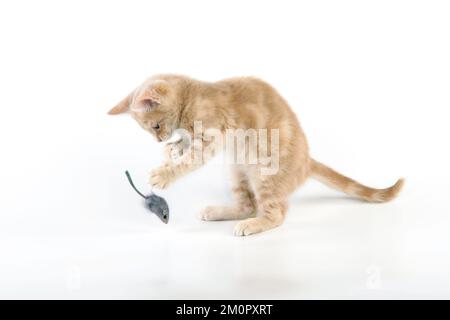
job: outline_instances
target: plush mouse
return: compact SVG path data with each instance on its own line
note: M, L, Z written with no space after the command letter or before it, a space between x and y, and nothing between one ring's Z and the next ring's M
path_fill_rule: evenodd
M163 223L167 224L169 220L169 208L167 203L165 199L157 195L152 192L146 196L139 191L137 189L134 184L128 171L124 171L127 177L129 182L135 191L141 196L145 199L145 203L148 209L156 215Z

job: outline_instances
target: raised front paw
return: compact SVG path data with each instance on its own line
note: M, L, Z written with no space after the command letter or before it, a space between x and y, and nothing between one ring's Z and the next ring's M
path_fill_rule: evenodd
M172 169L168 166L162 166L160 167L155 169L151 171L150 176L149 182L152 186L153 187L160 189L164 189L168 187L174 180L174 174Z
M164 152L166 159L170 160L172 163L176 163L180 161L180 160L185 154L187 150L187 145L182 139L177 141L167 144L164 149L165 149Z

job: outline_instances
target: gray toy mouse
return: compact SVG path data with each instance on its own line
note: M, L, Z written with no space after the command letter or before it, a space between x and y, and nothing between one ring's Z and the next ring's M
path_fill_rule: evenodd
M137 189L134 184L128 171L124 171L127 177L129 182L135 191L141 196L145 199L145 203L147 208L157 216L163 223L167 224L169 220L169 208L167 203L165 199L157 195L152 192L146 196L139 191Z

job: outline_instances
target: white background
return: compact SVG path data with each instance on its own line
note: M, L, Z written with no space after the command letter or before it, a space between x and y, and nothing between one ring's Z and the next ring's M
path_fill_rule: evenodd
M0 298L407 298L450 298L449 172L450 154L448 150L450 93L450 4L445 1L124 1L1 1L0 6L0 135L1 139L0 202ZM313 157L356 179L376 187L388 186L401 176L407 177L404 192L392 203L377 205L352 200L311 180L291 196L289 214L283 227L244 239L231 236L235 222L199 222L195 216L205 205L231 202L226 168L215 162L161 192L171 206L171 222L165 226L143 208L141 200L130 188L122 171L129 168L139 188L147 190L147 172L161 161L160 146L127 116L111 117L105 113L146 77L159 72L172 72L212 81L232 76L251 75L265 79L277 88L295 110L308 137Z

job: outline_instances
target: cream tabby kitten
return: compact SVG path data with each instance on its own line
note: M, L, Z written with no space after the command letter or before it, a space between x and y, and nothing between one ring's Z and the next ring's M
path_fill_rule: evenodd
M276 141L269 137L265 144L269 145L278 144L277 154L280 168L273 174L262 174L261 168L266 165L261 163L243 164L233 164L232 175L235 204L231 206L210 206L201 211L200 218L204 220L231 220L244 219L236 225L234 233L238 236L245 236L264 231L281 225L286 214L289 195L310 176L336 189L369 202L384 202L393 199L403 187L403 179L398 180L393 186L385 189L376 189L365 186L339 173L310 157L305 136L294 113L284 99L268 84L258 79L248 77L228 79L212 83L199 81L185 76L173 75L156 75L147 80L108 112L112 115L127 112L146 130L150 132L160 142L168 140L178 128L190 134L191 142L187 145L181 141L166 145L167 154L177 154L181 156L180 161L172 161L169 156L164 164L150 173L150 182L152 186L163 189L185 174L199 167L215 154L220 147L203 135L194 132L194 121L200 121L204 129L213 128L224 134L228 129L276 129L279 134ZM201 161L192 161L191 155L201 150ZM262 148L262 142L258 141L258 148Z

